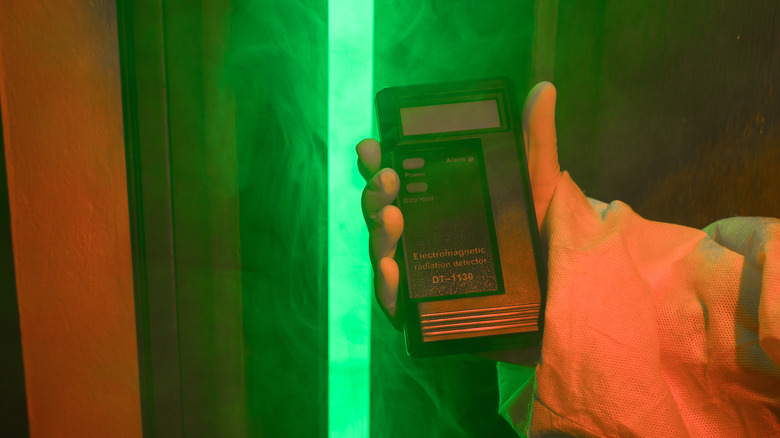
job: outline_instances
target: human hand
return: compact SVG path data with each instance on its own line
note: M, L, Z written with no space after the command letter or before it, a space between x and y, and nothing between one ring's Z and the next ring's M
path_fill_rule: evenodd
M362 207L369 233L369 250L374 272L374 286L376 298L387 317L396 328L400 329L402 325L398 301L399 269L393 257L404 226L403 217L399 209L391 204L397 196L400 188L400 179L393 169L381 169L381 147L375 139L366 139L357 144L358 166L367 183L362 195ZM542 82L534 87L527 96L523 112L523 124L524 142L538 226L542 228L550 201L561 176L558 160L555 120L556 89L550 82ZM525 364L538 356L539 348L486 354L492 359Z

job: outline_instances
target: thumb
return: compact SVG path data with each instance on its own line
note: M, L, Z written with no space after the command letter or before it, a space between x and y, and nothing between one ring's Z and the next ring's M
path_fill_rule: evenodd
M530 179L537 219L537 224L541 228L551 199L561 175L557 150L557 139L555 123L555 109L557 92L554 86L548 82L543 82L536 85L529 93L523 110L523 132Z

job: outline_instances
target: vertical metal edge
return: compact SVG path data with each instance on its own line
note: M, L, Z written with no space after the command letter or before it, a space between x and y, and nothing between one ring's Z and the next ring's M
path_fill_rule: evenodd
M149 41L139 36L162 35L162 0L127 1L117 0L117 16L122 92L126 168L132 255L142 427L144 437L181 437L181 415L178 349L178 323L176 317L171 321L170 315L176 315L176 287L172 248L171 211L167 122L167 113L164 98L158 111L145 111L146 117L156 118L163 130L143 124L138 94L146 94L154 103L156 93L165 93L164 58L162 39L158 39L149 47L139 48ZM145 83L139 76L140 69L148 67L139 65L138 50L155 53L160 64L153 84ZM144 196L144 181L162 179L162 189L167 194L165 206L153 205ZM159 241L150 239L145 220L150 213L168 218L159 226L161 233L170 238ZM151 254L161 254L168 259L162 275L150 275L150 265L156 258ZM166 295L169 301L159 300L165 308L154 311L157 306L151 302L151 293ZM166 361L167 355L160 355L164 350L176 352L176 361ZM157 142L141 142L144 132L149 136L157 138ZM164 168L162 178L153 171ZM149 169L150 160L155 164L154 169ZM161 332L167 332L168 336L158 336ZM148 20L136 21L137 16ZM158 253L154 245L160 246Z
M3 391L3 400L0 404L3 413L2 418L4 432L22 437L29 437L29 415L22 345L18 295L15 273L15 263L13 251L13 241L10 217L10 197L7 174L3 125L3 95L0 89L0 191L5 192L0 195L0 259L3 264L0 268L0 277L3 281L2 299L0 303L3 307L0 313L0 326L4 329L0 344L3 354L0 360L0 370L3 374L0 380L0 387Z
M137 139L138 124L135 116L137 112L137 99L135 98L133 40L130 33L132 29L132 13L128 2L117 0L117 19L121 77L127 187L130 221L131 244L133 272L136 332L143 437L155 437L152 426L154 422L152 373L149 353L148 308L145 270L142 263L143 245L143 223L139 219L141 191L138 164L138 148Z

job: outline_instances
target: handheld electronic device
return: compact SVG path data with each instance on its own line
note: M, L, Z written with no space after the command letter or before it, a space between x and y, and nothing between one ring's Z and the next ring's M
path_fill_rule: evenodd
M407 352L413 356L439 355L536 346L541 341L546 274L541 255L538 232L513 84L508 78L385 88L376 94L376 104L383 154L383 166L395 169L400 178L400 191L395 203L403 213L405 226L396 254L400 275L399 294Z

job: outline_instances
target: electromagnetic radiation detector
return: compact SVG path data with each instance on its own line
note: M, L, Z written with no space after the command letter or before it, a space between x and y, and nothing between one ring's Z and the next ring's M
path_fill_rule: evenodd
M407 353L412 356L443 355L535 346L541 342L546 272L541 253L538 232L513 84L508 78L384 88L376 94L376 106L381 138L383 167L392 167L400 176L400 191L395 203L403 214L405 226L395 257L400 270L399 309L404 319L404 331Z

